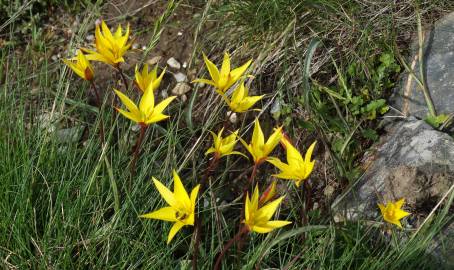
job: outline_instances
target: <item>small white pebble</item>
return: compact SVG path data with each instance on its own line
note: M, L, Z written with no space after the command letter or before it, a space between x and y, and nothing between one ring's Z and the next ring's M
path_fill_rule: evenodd
M93 34L88 35L86 36L86 40L92 42L90 41L94 41L95 37Z
M182 32L178 32L177 34L178 36L182 36L184 34Z
M175 58L172 57L167 60L167 64L172 68L176 69L180 69L181 65Z
M163 90L162 92L161 90L161 94L162 98L167 98L168 96L168 95L167 91Z
M143 47L142 45L142 50L146 50L147 48L148 47L144 45Z
M180 72L177 73L173 75L175 79L177 82L178 83L187 81L187 76L184 74Z
M132 49L137 49L141 46L139 44L135 43L132 45Z
M182 95L181 98L181 100L183 103L187 101L187 99L188 99L186 95Z
M229 121L233 124L236 124L238 120L237 114L233 112L233 113L229 111L227 112L227 116L230 115L229 117Z
M184 62L182 66L184 68L188 67L187 66L187 62Z

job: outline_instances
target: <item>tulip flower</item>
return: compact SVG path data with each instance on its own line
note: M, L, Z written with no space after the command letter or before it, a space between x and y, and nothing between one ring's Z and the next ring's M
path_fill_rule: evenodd
M279 205L283 201L284 196L281 197L259 208L259 193L258 186L256 186L251 200L248 193L246 196L245 207L245 220L242 222L245 224L249 231L253 231L259 233L266 233L270 232L275 229L285 226L293 222L278 220L270 220L276 211Z
M103 20L100 26L96 24L95 37L95 43L96 51L88 49L81 49L88 54L87 59L106 63L115 67L118 67L119 63L125 61L123 57L126 52L128 51L132 44L133 43L128 43L129 33L129 23L124 34L121 25L117 25L119 26L113 35L110 29Z
M244 86L244 82L242 82L234 91L230 100L227 101L228 105L233 112L241 113L246 111L251 108L254 104L264 97L264 95L258 96L248 96L248 89Z
M63 59L64 63L70 67L75 73L83 79L88 81L92 81L94 76L94 72L92 67L90 63L87 59L86 57L81 50L77 50L77 56L72 59L67 59L69 60ZM76 62L73 61L75 60Z
M278 175L272 175L278 178L290 180L294 180L297 187L299 187L302 182L309 177L314 167L315 161L311 161L312 153L317 142L313 142L308 149L305 155L304 160L301 155L295 147L286 139L282 139L282 143L283 143L286 149L287 163L283 162L277 158L273 157L266 160L282 171Z
M283 129L280 127L275 129L275 130L265 143L264 135L257 118L255 121L253 133L251 143L247 144L244 140L240 138L241 142L252 156L255 164L259 164L267 159L270 154L279 143L281 139L282 135L281 130Z
M166 68L163 70L159 76L158 78L157 73L157 66L150 72L148 72L149 68L147 64L145 64L141 72L138 70L138 66L136 64L135 73L135 82L138 88L143 92L145 92L145 91L150 84L152 84L152 88L154 92L159 86L165 73Z
M211 154L209 153L214 153L216 158L221 158L221 157L230 155L235 154L244 156L247 158L245 155L237 151L233 151L234 148L237 142L238 142L237 137L239 131L238 130L232 133L228 136L224 138L222 138L222 134L224 130L224 128L222 128L217 135L214 132L210 131L212 135L213 139L213 146L208 149L205 154L206 155Z
M411 213L405 211L401 209L405 201L404 198L403 198L398 201L394 203L388 201L386 205L381 204L377 204L385 221L389 223L397 225L399 228L403 228L400 222L401 219L411 214Z
M214 86L219 94L224 95L229 88L242 77L244 73L249 66L253 62L250 60L241 66L235 69L231 70L230 63L230 57L228 53L225 53L222 65L220 71L203 53L203 57L208 70L212 80L204 79L197 79L192 82L206 83L206 84Z
M174 191L173 193L163 185L160 181L153 177L153 181L158 191L169 206L160 209L153 212L138 216L142 218L155 219L172 222L174 223L168 235L167 244L169 244L179 230L185 225L194 226L196 200L200 186L198 185L192 189L190 196L189 196L182 183L180 178L174 169L173 173L174 185Z
M145 91L142 97L138 106L130 99L120 91L113 89L122 102L127 108L130 111L126 111L118 108L114 108L120 113L127 118L143 126L146 126L163 120L168 118L169 116L162 113L165 108L176 98L176 96L172 96L165 99L155 106L154 94L153 90L153 86L154 85L150 84Z

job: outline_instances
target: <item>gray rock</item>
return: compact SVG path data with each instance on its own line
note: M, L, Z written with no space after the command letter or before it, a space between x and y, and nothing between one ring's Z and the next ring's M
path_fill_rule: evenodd
M333 209L336 213L335 219L339 221L347 219L366 218L374 218L379 214L377 203L389 200L394 201L404 197L407 202L406 206L410 211L412 207L424 205L440 198L454 182L454 139L445 133L437 131L423 121L412 117L405 120L389 123L386 127L388 134L382 138L376 150L366 158L369 162L366 171L354 185L334 202Z
M454 36L454 14L453 12L436 23L431 31L426 32L424 40L424 71L428 88L438 114L443 113L448 114L454 112L454 75ZM390 100L390 104L397 108L405 115L413 115L422 119L426 117L428 112L423 93L420 87L408 73L405 73L399 86ZM407 60L407 64L414 67L415 73L419 78L418 47L418 40L416 35L411 54L413 56Z
M181 68L181 64L174 58L172 57L168 59L167 62L167 63L171 68L175 69L179 69Z
M180 72L177 73L173 75L175 79L178 82L176 83L186 82L187 80L187 76L184 74Z
M81 126L70 127L72 128L61 129L56 131L56 135L58 142L63 143L77 143L81 137L85 128L84 126L80 125Z
M191 86L186 83L182 82L178 83L177 84L172 90L172 94L180 96L185 94L191 90Z

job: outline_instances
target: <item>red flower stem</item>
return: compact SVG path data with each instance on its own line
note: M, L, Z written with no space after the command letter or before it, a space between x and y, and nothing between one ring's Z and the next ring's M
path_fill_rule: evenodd
M222 260L228 250L233 244L241 239L243 235L247 234L249 231L247 227L245 226L243 226L239 232L230 240L229 240L220 253L217 257L217 259L215 263L214 270L218 270L220 268Z
M199 245L201 237L202 231L201 225L203 220L203 216L195 214L195 225L194 230L195 240L193 253L192 266L193 270L197 270L197 264ZM217 167L219 163L219 157L216 153L209 165L206 169L204 173L204 175L200 183L200 189L199 194L203 194L205 187L207 181L210 176L211 172L215 172L214 171Z
M93 90L95 94L97 106L99 111L100 123L100 139L102 144L104 144L105 141L104 136L104 128L103 119L101 113L102 104L98 90L94 82L94 80L90 80L91 85Z
M147 130L147 125L146 125L142 123L139 124L141 128L140 130L140 134L134 147L134 154L130 169L131 175L133 175L135 174L136 164L137 161L139 156L141 145L145 134L146 128ZM131 181L130 183L130 189L131 187Z

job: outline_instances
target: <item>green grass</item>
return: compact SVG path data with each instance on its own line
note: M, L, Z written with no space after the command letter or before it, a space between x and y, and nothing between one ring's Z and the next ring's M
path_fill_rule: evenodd
M87 103L88 85L75 78L60 62L39 61L32 46L24 50L13 43L0 49L0 173L0 267L15 269L185 269L192 257L191 227L185 227L168 246L165 242L170 225L164 222L138 219L139 215L165 205L151 182L152 175L170 186L172 169L177 169L186 186L193 187L198 183L208 160L203 154L210 141L207 131L219 127L224 112L212 92L207 99L210 106L201 105L203 91L195 91L193 107L176 102L169 108L170 120L149 128L135 177L131 177L128 169L131 146L137 134L132 131L130 122L116 114L106 100L101 113ZM383 235L380 223L369 221L333 223L330 211L313 211L309 226L298 227L301 200L291 184L288 188L291 195L281 210L280 218L294 221L293 225L266 235L252 235L240 251L232 249L226 259L225 269L264 269L273 267L295 269L439 269L426 250L430 242L449 218L448 211L454 195L449 196L446 206L417 233L394 230L391 237ZM199 263L200 269L211 269L213 262L223 243L234 235L241 205L231 199L228 190L237 184L231 182L245 167L242 160L232 159L222 161L209 189L199 200L205 220ZM307 58L297 49L292 52L291 45L280 46L276 73L270 72L272 65L268 62L277 43L266 43L266 54L256 62L261 72L256 81L257 89L276 87L272 94L282 98L283 103L302 114L306 100L312 105L329 106L326 92L313 81L306 81L315 92L311 98L301 99L300 87L292 88L294 73L300 83L309 75L301 70ZM244 31L260 38L267 34L284 31L294 18L288 16L305 7L293 7L293 1L266 1L268 13L255 12L260 7L250 1L248 6L241 6L239 1L231 7L244 9L244 13L251 21L245 21L243 27L258 26ZM81 125L88 129L84 142L60 142L56 132L48 132L38 118L46 113L55 117L56 129ZM324 121L334 113L332 106L325 117L317 106L305 122L298 124L292 122L286 123L286 129L295 136L301 130L310 130L311 121ZM82 22L78 35L81 39L99 11L96 4ZM352 117L350 104L340 104L350 130L362 119ZM103 148L99 143L98 132L101 117L106 128L106 144ZM347 76L346 68L354 60L338 63L339 71L330 75ZM326 124L325 134L341 134L345 139L350 133L338 130ZM345 156L338 156L342 164L355 157L347 151ZM192 119L196 115L207 115L202 126L200 119ZM368 64L378 69L380 61ZM234 43L230 40L227 46L238 48ZM249 41L252 36L245 35L243 42ZM362 50L363 58L372 52ZM272 121L264 117L271 130ZM225 49L216 44L214 51ZM320 1L327 5L338 1ZM332 14L343 15L335 8ZM318 135L311 135L306 140L315 139ZM38 89L38 93L31 93L32 87ZM288 114L278 120L284 123ZM338 86L327 85L336 91ZM243 127L251 122L246 118ZM7 34L12 39L14 30ZM41 40L37 34L32 40ZM257 48L250 48L250 52L256 52ZM352 172L347 166L345 173ZM160 33L156 27L153 32Z

